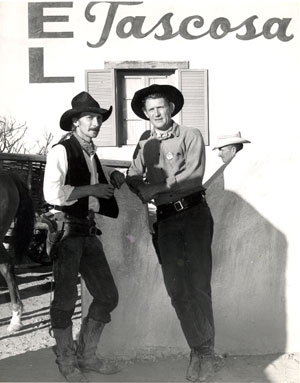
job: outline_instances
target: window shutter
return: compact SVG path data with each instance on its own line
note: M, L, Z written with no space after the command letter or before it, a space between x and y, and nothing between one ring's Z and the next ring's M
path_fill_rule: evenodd
M198 128L201 132L204 139L205 145L209 145L208 116L208 92L207 79L208 75L207 70L197 70L183 69L178 71L179 73L179 85L184 97L185 101L181 114L181 125Z
M99 134L97 138L93 140L96 146L117 146L116 122L115 124L116 118L115 97L115 89L114 70L98 70L96 71L87 71L86 76L87 92L91 94L98 102L102 108L108 109L112 104L113 110L111 116L104 122L102 126Z

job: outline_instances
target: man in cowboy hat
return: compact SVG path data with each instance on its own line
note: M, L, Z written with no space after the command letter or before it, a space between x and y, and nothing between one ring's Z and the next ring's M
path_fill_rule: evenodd
M233 159L235 157L236 153L243 149L243 144L251 142L242 138L240 132L229 135L225 135L219 136L217 144L212 150L219 149L218 155L224 163L203 185L206 190L214 180L222 174L225 169L230 163Z
M135 92L131 105L135 114L145 120L150 120L152 127L151 131L146 131L141 137L134 153L133 160L127 174L126 182L145 204L153 199L157 209L157 246L166 288L181 325L184 334L191 351L190 363L186 373L186 378L191 381L203 381L213 374L214 348L214 324L211 294L211 273L212 269L211 246L213 231L213 220L205 198L202 182L205 168L205 147L200 130L177 125L172 118L183 108L184 98L180 91L173 86L155 84Z
M242 137L240 132L237 132L237 133L229 135L223 135L218 137L218 141L216 146L212 150L219 149L219 153L218 154L221 159L225 163L232 159L236 154L239 151L243 149L243 144L245 143L249 143L251 142L243 138Z
M112 111L112 106L107 110L100 107L99 103L87 92L81 92L72 99L72 107L63 114L60 120L60 128L70 133L69 138L60 141L48 154L44 180L44 195L47 202L53 206L57 223L61 229L61 238L55 248L54 271L55 288L53 300L50 309L51 325L56 342L57 363L60 371L67 381L88 381L82 372L91 370L106 374L117 372L117 366L107 361L98 359L95 355L101 333L106 323L110 322L111 318L110 313L118 304L118 292L101 244L95 234L102 234L96 226L94 217L97 213L116 218L118 214L118 206L114 196L114 187L120 188L125 179L124 175L114 169L103 169L97 156L92 139L97 136L103 122L108 119ZM72 334L72 316L74 312L77 298L77 281L79 271L93 299L88 311L87 317L83 319L79 339L78 349L75 350Z

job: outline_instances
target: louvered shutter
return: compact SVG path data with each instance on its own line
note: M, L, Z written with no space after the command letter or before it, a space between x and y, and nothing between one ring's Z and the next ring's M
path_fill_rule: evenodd
M179 75L179 85L185 100L184 106L181 112L181 124L185 126L196 127L201 131L204 139L205 145L209 145L208 116L208 99L207 70L197 70L183 69L178 71Z
M117 146L116 118L115 97L115 87L114 74L113 70L98 70L96 71L86 71L86 77L87 91L97 100L102 108L108 109L112 104L113 110L111 116L104 122L102 126L99 134L97 138L92 141L98 146Z

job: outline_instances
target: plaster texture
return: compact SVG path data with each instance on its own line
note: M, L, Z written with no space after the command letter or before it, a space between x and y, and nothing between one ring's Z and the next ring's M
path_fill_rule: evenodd
M216 353L243 354L264 354L284 351L286 346L285 279L285 269L287 245L284 235L269 222L254 208L234 191L224 190L224 179L222 175L207 189L207 198L213 214L215 225L213 244L213 277L212 282L214 311L216 327ZM185 354L189 351L177 318L166 293L161 271L152 243L147 224L146 208L125 184L116 194L120 209L120 215L117 220L101 217L98 223L103 233L102 238L105 251L120 294L119 305L112 314L112 322L106 326L99 348L100 353L137 357L151 355L160 355ZM84 285L82 291L83 315L85 317L91 298Z

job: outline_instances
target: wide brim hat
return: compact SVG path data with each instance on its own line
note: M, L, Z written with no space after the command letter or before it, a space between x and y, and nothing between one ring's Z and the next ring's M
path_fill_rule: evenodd
M213 148L213 150L222 148L222 147L234 144L239 144L250 143L250 141L245 139L241 137L241 133L239 132L237 132L237 133L229 135L225 135L219 136L218 137L217 145Z
M102 115L102 120L103 122L108 119L112 112L112 106L108 109L101 108L98 102L87 92L83 91L77 95L72 99L71 104L72 108L63 113L60 120L60 126L62 130L68 131L72 131L72 118L78 115L83 112L97 113Z
M184 98L181 92L176 88L174 86L168 85L153 84L148 87L143 88L135 92L134 96L131 102L131 107L134 113L140 118L146 120L150 119L145 115L143 110L144 106L144 99L148 96L155 94L160 94L166 97L170 102L174 103L175 107L173 112L172 117L176 115L182 108L184 103Z

